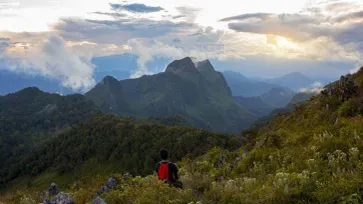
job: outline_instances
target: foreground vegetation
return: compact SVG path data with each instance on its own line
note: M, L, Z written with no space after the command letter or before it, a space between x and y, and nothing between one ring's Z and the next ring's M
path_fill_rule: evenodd
M226 140L228 145L216 147L219 142L213 142L202 150L209 149L208 153L197 157L187 155L178 163L182 180L185 186L184 190L171 188L160 182L153 176L124 178L123 174L132 169L122 169L118 171L100 170L85 171L88 162L81 162L80 173L77 182L64 187L63 190L71 194L76 203L91 203L98 189L102 186L109 176L117 178L119 184L113 189L100 196L109 203L179 203L183 204L222 203L361 203L363 194L363 165L362 161L363 157L363 103L362 71L355 75L344 77L338 82L328 86L324 92L306 103L297 106L294 112L280 115L260 129L245 131L237 141ZM49 182L65 174L58 174L50 179L45 179L49 172L43 171L36 178L29 181L31 185L23 190L16 191L12 188L0 197L0 202L11 203L20 203L24 200L35 203L41 201L38 193L40 188L35 181L43 180ZM196 130L180 148L188 147L193 136L198 135ZM179 152L175 146L166 146L173 152ZM240 144L240 148L234 150L235 145ZM97 155L112 155L110 154L94 153ZM158 150L151 147L150 152ZM77 134L72 132L69 137ZM230 146L228 150L224 146ZM172 128L164 134L174 129ZM193 150L189 149L185 153ZM212 140L208 139L203 142Z

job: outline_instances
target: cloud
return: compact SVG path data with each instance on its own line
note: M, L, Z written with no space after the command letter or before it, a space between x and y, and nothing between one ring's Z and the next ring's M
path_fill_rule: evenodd
M183 17L186 19L186 22L193 23L194 23L199 14L201 10L202 9L190 7L179 7L175 8L177 9L177 11L181 14L178 16Z
M62 81L75 81L65 72L61 72L57 67L50 72L47 67L48 62L53 67L50 56L41 49L47 43L41 43L44 39L55 47L55 40L50 43L48 35L59 36L63 39L64 56L73 55L75 59L70 58L71 67L79 63L81 68L79 76L86 81L80 84L64 83L68 86L76 87L89 87L85 84L92 84L93 67L89 59L93 56L101 56L128 53L137 55L139 69L134 72L132 77L138 77L144 74L152 74L154 70L146 66L147 62L151 61L159 57L175 59L187 56L195 57L201 60L207 58L227 61L232 59L251 60L251 56L271 56L282 60L284 62L274 67L280 67L288 60L296 62L290 66L283 66L282 70L297 66L298 60L327 61L355 61L360 55L359 51L363 49L360 20L355 13L359 13L358 6L353 11L334 13L326 9L326 3L315 5L297 13L284 14L264 13L250 13L223 18L220 22L227 23L229 28L237 32L232 32L199 25L196 20L202 9L187 7L176 7L178 13L153 13L164 9L140 4L118 4L111 4L112 12L92 12L94 18L64 18L51 25L48 32L32 33L0 33L0 35L20 44L11 44L7 49L14 57L20 49L30 48L26 52L28 64L39 65L34 68L27 68L48 77L56 78ZM52 60L61 64L67 63L57 60ZM249 65L246 61L245 68Z
M52 35L38 46L30 47L29 50L22 54L9 56L8 60L11 64L10 69L14 71L37 74L47 77L59 80L64 87L68 87L80 91L85 91L91 88L95 85L95 81L93 78L93 66L90 61L91 59L78 56L70 49L66 47L64 39L56 35Z
M282 14L278 15L272 16L264 20L239 22L229 23L228 26L231 29L240 32L259 34L277 35L289 38L295 40L299 41L303 41L314 38L314 37L318 37L329 31L315 25L316 19L306 15L294 14Z
M103 15L108 16L115 17L113 18L127 17L127 15L122 13L112 12L93 12L93 14Z
M344 12L355 9L355 8L360 5L355 4L357 3L351 2L333 2L335 3L330 3L325 6L325 10L329 11L330 12Z
M334 22L343 23L341 22L358 21L363 21L363 9L362 11L354 12L342 15L338 17L334 18Z
M360 62L356 64L355 66L356 67L352 69L348 72L351 74L354 74L358 72L359 70L363 69L363 62Z
M135 13L147 13L158 12L164 10L162 7L156 6L158 7L148 6L144 4L134 3L136 4L112 4L111 2L110 6L111 6L113 10L124 10Z
M177 15L172 17L174 18L172 19L178 19L187 17L184 15Z
M244 14L230 17L224 18L218 21L220 21L224 22L223 21L227 22L225 21L240 20L244 20L255 19L253 18L258 19L265 20L270 17L274 15L275 14L267 13L251 13L247 14Z
M8 1L6 2L0 2L0 10L3 9L9 8L16 7L20 5L20 2L14 1Z
M165 57L173 59L178 59L184 57L185 55L184 51L180 48L168 45L158 41L140 40L133 39L128 42L128 45L133 48L129 51L133 54L134 54L138 56L137 64L138 62L139 69L132 73L131 78L137 78L146 75L155 74L151 72L149 70L145 65L148 62L153 60L157 57Z
M0 38L0 54L4 52L9 46L10 48L10 39L8 38Z
M321 51L336 50L340 49L339 55L345 58L354 56L357 61L360 57L363 50L363 6L349 2L323 2L317 7L308 8L300 12L288 14L284 13L280 14L260 13L249 13L225 18L220 20L228 23L229 29L239 32L253 34L270 35L281 36L286 38L293 42L301 44L306 49L313 41L316 49L314 55L318 56ZM330 53L335 56L338 53ZM341 47L341 49L336 47Z
M74 41L92 41L98 43L105 43L122 44L133 38L153 38L168 35L172 35L175 33L189 32L191 30L195 30L195 27L191 24L183 22L175 22L163 20L159 21L148 19L139 18L108 20L94 20L82 19L66 18L68 19L63 19L53 26L53 29L60 33L66 39Z
M304 88L300 89L300 92L307 93L319 94L320 92L324 90L324 84L318 81L317 81L313 83L307 88Z

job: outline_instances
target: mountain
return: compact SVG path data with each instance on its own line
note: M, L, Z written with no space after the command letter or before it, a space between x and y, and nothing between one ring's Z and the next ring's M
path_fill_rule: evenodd
M258 96L259 96L273 88L278 88L279 86L274 84L261 81L259 81L251 79L245 77L239 73L231 71L224 71L223 74L228 84L231 89L233 96L251 97Z
M4 95L9 93L13 93L19 90L29 87L37 87L44 91L51 93L59 93L64 95L69 94L76 93L81 92L73 89L63 87L60 80L56 79L47 78L40 75L29 75L28 73L20 72L9 71L10 69L5 63L0 60L0 95ZM97 82L101 82L104 77L108 76L112 76L118 79L125 79L130 78L131 75L139 69L138 62L138 58L136 55L128 54L123 54L119 55L115 55L99 57L94 57L91 62L94 66L94 70L93 77ZM154 60L149 62L144 66L150 67L150 72L158 72L163 69L170 59L162 58L157 58Z
M82 95L78 94L63 96L56 94L52 94L44 92L35 87L34 87L24 89L13 94L10 94L0 97L0 119L3 127L0 129L0 133L12 132L13 129L19 132L27 132L33 130L37 131L46 130L51 130L73 124L92 115L99 113L98 109L93 102L87 99Z
M254 126L260 126L265 124L270 121L274 118L278 116L278 115L290 113L294 111L297 106L299 106L307 101L308 101L315 96L319 94L315 92L302 92L295 94L293 97L285 107L282 107L274 109L267 115L260 117L254 124Z
M105 115L97 116L81 123L21 160L16 168L6 172L17 172L19 177L11 182L6 193L0 194L0 203L41 203L45 197L40 196L48 187L51 182L57 182L63 195L71 196L76 203L84 203L102 201L109 203L282 203L361 203L363 194L362 189L362 159L363 144L361 138L363 134L363 66L361 71L356 74L343 76L340 80L328 86L321 93L302 103L291 112L276 116L273 120L261 127L243 131L240 136L218 134L187 127L169 127L154 125L135 125L130 121L121 119L113 115ZM152 175L153 167L158 160L157 151L166 146L170 151L172 160L177 162L184 190L172 188ZM301 94L292 101L298 101L305 98ZM112 186L106 181L115 181ZM131 175L125 172L135 173Z
M297 104L299 102L306 101L310 95L308 97L304 94L300 94L294 95L294 93L287 89L279 88L273 88L268 91L260 96L252 97L246 97L236 96L234 97L235 101L245 108L251 113L260 118L265 118L266 115L269 119L273 119L270 117L272 113L275 117L275 112L280 112L276 110L286 109L284 108L289 104ZM294 106L292 105L292 109Z
M313 97L319 94L318 92L302 92L295 94L288 104L287 105L286 107L291 108L291 107L295 107L295 105L300 105L311 99Z
M280 77L268 79L265 81L272 84L275 84L282 87L287 87L292 90L297 92L301 90L299 89L310 87L314 82L314 81L301 73L297 72L293 72Z
M93 102L78 94L66 96L61 96L57 94L51 94L40 91L38 88L27 88L15 93L0 97L0 161L0 170L4 170L4 166L10 169L18 163L20 158L33 150L38 146L50 140L73 125L80 121L100 113L99 109L95 106Z
M179 115L185 118L191 124L195 126L221 132L237 132L248 127L251 122L256 119L255 117L234 101L229 88L222 74L216 71L208 60L194 63L191 58L188 57L183 59L174 61L168 65L165 71L156 75L146 76L135 79L129 79L118 81L111 77L107 77L93 89L86 93L85 96L93 101L103 112L114 113L124 116L149 117L150 116L159 117L173 115Z
M39 87L43 90L47 92L64 94L68 94L73 93L73 90L66 88L62 87L58 81L39 76L34 75L34 76L18 73L5 70L0 68L0 95L4 95L15 92L28 87Z
M287 89L281 88L272 88L267 92L262 94L261 97L261 98L263 101L271 106L278 108L286 106L292 98L293 98L294 94L293 92Z
M269 115L275 108L275 107L270 105L263 100L262 101L261 97L242 97L238 96L240 97L234 97L234 98L239 104L245 108L250 112L258 117L258 118Z

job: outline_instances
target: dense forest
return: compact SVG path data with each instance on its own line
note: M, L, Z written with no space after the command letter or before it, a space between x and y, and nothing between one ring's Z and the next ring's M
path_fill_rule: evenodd
M13 174L17 174L14 165L19 165L19 160L26 155L36 147L53 138L65 131L71 126L87 118L100 113L97 107L90 101L83 96L78 94L66 96L61 96L57 94L51 94L40 91L38 88L28 88L15 93L0 97L0 169L1 183L4 184L6 175Z

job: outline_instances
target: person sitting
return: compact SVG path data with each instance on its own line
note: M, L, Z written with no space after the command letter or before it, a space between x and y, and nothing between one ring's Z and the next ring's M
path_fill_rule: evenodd
M169 154L167 150L166 149L162 149L160 152L160 157L163 160L156 164L155 171L157 173L158 179L164 181L170 185L178 188L182 188L182 185L180 181L178 181L179 179L178 170L177 166L173 163L169 162L168 157L169 159Z

